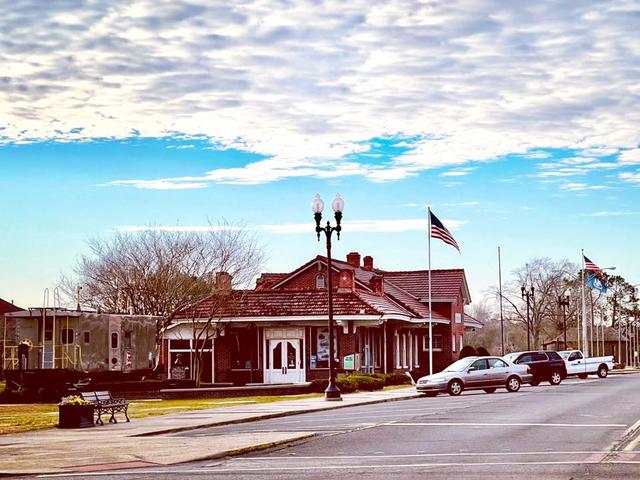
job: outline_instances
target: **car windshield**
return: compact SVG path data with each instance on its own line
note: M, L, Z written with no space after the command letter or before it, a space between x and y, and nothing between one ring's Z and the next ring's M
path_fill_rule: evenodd
M567 359L569 356L571 352L567 351L561 351L559 352L558 352L563 359Z
M515 359L519 354L517 353L511 353L513 354L508 354L503 357L503 358L512 363L513 363Z
M471 362L475 360L475 358L470 357L468 358L460 359L449 366L443 371L447 372L454 372L464 370Z

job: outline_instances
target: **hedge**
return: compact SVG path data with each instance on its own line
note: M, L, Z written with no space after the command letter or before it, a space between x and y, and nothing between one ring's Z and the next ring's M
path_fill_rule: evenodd
M385 381L377 376L358 374L350 374L348 375L341 375L337 377L336 384L342 393L351 393L357 391L366 391L381 390L385 385ZM325 391L328 385L328 379L316 379L311 382L310 388L312 392L321 393Z

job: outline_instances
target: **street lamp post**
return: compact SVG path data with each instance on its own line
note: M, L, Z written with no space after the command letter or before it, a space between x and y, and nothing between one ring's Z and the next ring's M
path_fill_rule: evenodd
M566 313L566 309L569 307L570 297L567 295L563 296L559 296L558 301L558 305L562 308L563 314L563 339L564 343L563 350L567 350L567 332L566 319L567 321Z
M527 350L531 350L530 343L530 329L531 331L530 324L530 302L533 302L534 298L534 294L535 290L532 285L528 291L525 286L521 286L521 291L522 299L526 299L527 315Z
M329 382L325 394L325 400L330 401L338 401L342 400L340 391L335 382L334 355L333 307L332 290L332 269L331 246L331 237L334 231L339 241L340 237L342 214L344 207L344 202L338 193L332 203L332 207L335 213L336 226L332 226L328 220L325 227L321 226L322 214L324 207L324 202L317 193L312 202L312 208L316 225L316 230L318 241L320 241L320 234L324 232L326 239L328 278L328 318L329 340Z

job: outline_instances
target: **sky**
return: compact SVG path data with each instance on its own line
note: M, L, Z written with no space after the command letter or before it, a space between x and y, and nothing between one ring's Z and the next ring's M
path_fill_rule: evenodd
M427 269L426 207L430 205L461 245L461 254L439 241L432 241L433 268L465 268L474 303L490 297L498 278L496 247L501 246L504 278L535 256L580 261L580 249L601 267L613 266L632 283L640 283L640 257L636 252L640 229L640 5L635 1L529 2L473 1L240 1L236 2L134 1L0 1L0 260L0 297L26 307L41 304L45 287L51 290L87 250L88 239L149 228L200 230L223 219L256 232L268 255L266 271L286 273L325 250L315 237L310 201L317 192L326 200L325 218L331 218L330 202L338 191L345 200L342 239L334 243L334 257L343 258L350 250L373 256L376 267L391 270Z

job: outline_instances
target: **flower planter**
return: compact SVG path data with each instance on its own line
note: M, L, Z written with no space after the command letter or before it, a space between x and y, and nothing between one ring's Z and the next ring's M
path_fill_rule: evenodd
M68 404L64 405L58 405L59 409L59 419L58 428L78 428L91 427L95 426L94 419L94 405L89 404L87 405L77 405Z

